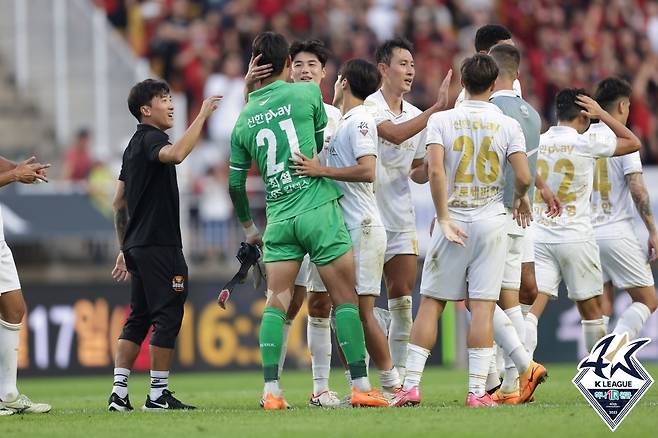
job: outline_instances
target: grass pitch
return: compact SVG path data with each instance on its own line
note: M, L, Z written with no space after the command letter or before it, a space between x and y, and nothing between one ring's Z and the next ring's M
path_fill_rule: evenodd
M21 379L18 387L36 401L47 401L53 405L53 412L42 415L16 415L0 418L0 436L5 437L154 437L174 437L216 436L238 438L255 437L266 438L282 436L319 437L455 437L546 437L557 438L611 435L610 431L571 383L576 371L575 364L548 366L550 378L538 390L535 403L521 406L505 406L494 409L471 409L463 407L467 376L465 371L431 368L424 373L422 385L423 405L417 408L324 410L306 406L311 386L310 372L292 371L284 373L282 381L287 399L294 409L283 412L264 412L258 407L261 385L261 374L256 372L229 373L173 374L169 384L182 401L196 405L202 409L191 412L145 413L139 411L148 389L148 375L138 374L130 377L131 400L136 410L130 413L110 413L105 410L112 377L41 378ZM652 387L615 432L615 436L634 437L658 437L658 383ZM347 392L347 386L341 373L334 373L331 380L333 388L343 394ZM645 365L651 375L658 378L658 365Z

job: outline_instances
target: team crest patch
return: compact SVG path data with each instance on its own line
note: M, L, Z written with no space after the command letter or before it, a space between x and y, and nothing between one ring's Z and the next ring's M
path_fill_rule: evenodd
M183 292L185 288L184 280L184 276L178 275L177 275L173 277L172 282L172 289L177 292Z
M640 338L629 342L626 333L619 335L611 334L601 339L593 348L588 357L582 360L578 367L579 372L573 380L574 384L610 429L614 431L651 386L655 382L635 356L638 351L650 342L650 338Z
M365 122L360 122L358 126L359 132L364 136L366 136L368 134L369 130L367 122L363 121Z

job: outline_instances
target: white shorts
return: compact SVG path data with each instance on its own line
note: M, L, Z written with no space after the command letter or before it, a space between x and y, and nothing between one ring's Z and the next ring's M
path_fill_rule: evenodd
M440 229L436 228L431 239L423 268L420 290L421 294L439 300L454 301L467 299L498 301L502 282L507 244L507 239L505 215L501 215L474 222L452 221L467 232L466 247L462 247L445 239Z
M596 241L599 247L603 281L604 282L612 281L614 286L621 289L628 289L638 287L649 287L654 285L654 281L651 269L647 260L647 256L636 236L629 237L625 236L618 239L602 239Z
M534 236L534 229L532 225L525 229L525 233L523 237L523 247L521 259L521 263L535 263Z
M327 291L322 281L317 268L315 264L311 262L308 253L304 258L295 282L295 286L301 286L306 287L308 292L318 292L323 293Z
M414 231L398 232L390 231L386 231L387 245L385 255L385 262L387 262L397 255L419 255L417 235L415 229Z
M535 243L535 265L536 279L539 292L545 293L556 299L558 295L558 291L561 280L564 280L568 293L568 297L574 301L582 301L602 294L602 274L598 247L594 239L586 241L570 243Z
M524 244L524 236L514 235L507 234L507 238L508 240L502 284L501 289L516 290L517 292L520 288L521 278L521 270L522 256Z
M356 290L358 295L364 295L379 296L381 291L381 282L383 270L385 252L387 247L386 242L387 233L384 227L360 227L349 230L353 245L353 251L355 264L356 284Z
M0 295L7 292L21 289L21 286L12 253L5 241L0 241Z

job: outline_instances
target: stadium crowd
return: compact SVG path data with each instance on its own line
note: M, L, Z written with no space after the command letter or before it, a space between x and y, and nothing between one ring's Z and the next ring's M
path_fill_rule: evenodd
M204 96L218 92L225 94L221 113L210 123L208 136L227 151L230 132L242 106L242 78L249 60L250 42L260 31L271 29L284 34L291 40L312 36L324 40L335 56L327 65L327 79L323 83L324 99L329 100L337 66L353 57L372 58L377 43L396 34L404 35L415 45L416 79L409 100L421 108L427 108L434 100L440 81L448 68L457 66L464 57L473 52L472 42L476 28L488 22L500 22L511 30L527 61L522 64L521 80L525 96L541 113L545 130L554 119L552 99L557 90L568 85L576 85L591 89L598 80L610 75L619 75L633 82L634 94L629 126L643 139L642 155L646 163L658 163L657 116L658 97L658 5L648 0L595 0L591 1L539 0L287 0L93 0L107 11L109 19L125 34L136 53L149 58L154 71L188 96L190 113L196 113ZM455 80L453 94L458 94L459 84Z

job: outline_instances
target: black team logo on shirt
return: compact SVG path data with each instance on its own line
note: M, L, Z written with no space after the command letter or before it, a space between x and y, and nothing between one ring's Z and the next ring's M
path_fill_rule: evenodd
M367 135L369 131L367 122L364 121L364 122L359 123L358 128L360 132L363 136L365 136Z
M185 287L184 284L184 276L180 275L175 275L172 280L172 289L176 292L183 292Z

